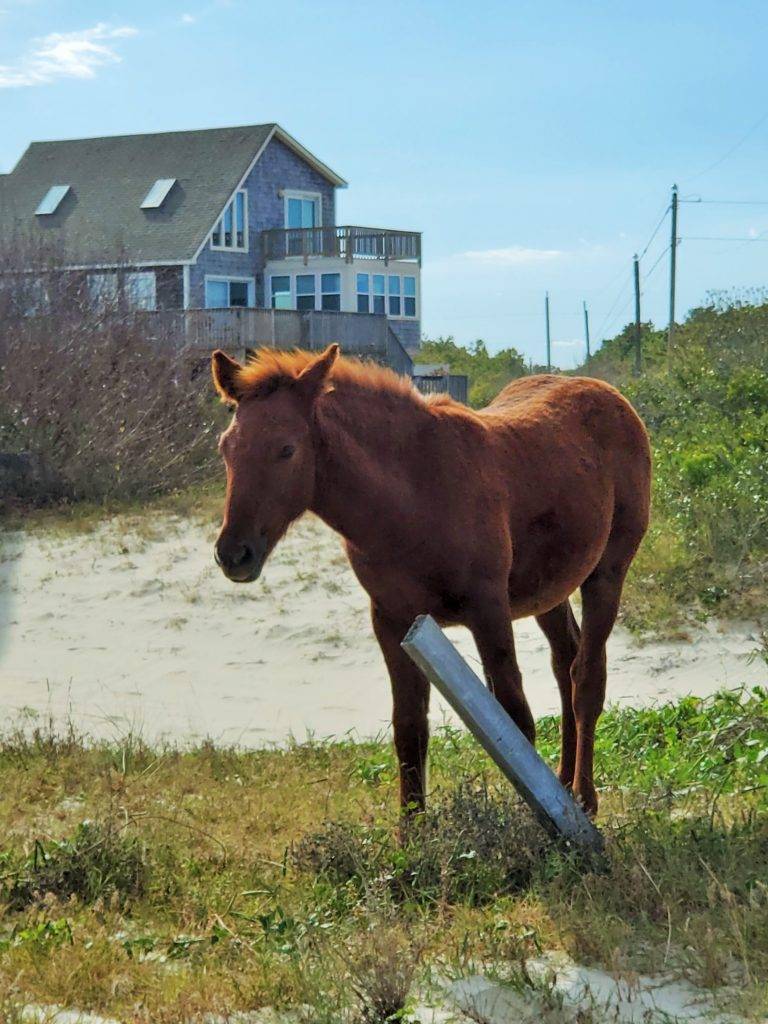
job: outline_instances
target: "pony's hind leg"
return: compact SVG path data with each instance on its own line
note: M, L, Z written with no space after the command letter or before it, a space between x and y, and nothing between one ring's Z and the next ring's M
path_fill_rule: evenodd
M480 656L488 685L490 690L531 743L535 743L535 723L523 691L521 674L516 659L509 602L504 598L479 606L470 625Z
M576 755L573 790L576 797L580 799L587 812L593 815L597 814L598 800L593 778L594 760L594 744L596 725L604 705L606 689L606 644L616 619L624 578L629 562L617 561L605 556L581 587L582 600L581 637L578 652L571 671L573 686L573 703L577 734Z
M573 692L571 670L578 651L580 636L580 631L568 599L535 619L542 630L550 646L552 667L560 694L562 707L561 726L561 749L558 773L561 782L567 786L573 785L576 760L577 732L573 704Z
M399 765L401 810L408 812L425 809L426 763L429 736L428 715L430 689L428 681L400 646L410 624L397 622L386 616L374 605L372 609L373 628L383 654L390 677L393 697L393 727L395 747Z

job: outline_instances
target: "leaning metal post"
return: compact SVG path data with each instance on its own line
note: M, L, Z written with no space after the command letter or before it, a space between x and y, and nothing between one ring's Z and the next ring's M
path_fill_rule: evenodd
M464 660L431 616L419 616L402 642L402 647L463 720L469 729L528 804L540 822L550 833L564 838L588 854L601 854L604 848L601 834L498 702Z

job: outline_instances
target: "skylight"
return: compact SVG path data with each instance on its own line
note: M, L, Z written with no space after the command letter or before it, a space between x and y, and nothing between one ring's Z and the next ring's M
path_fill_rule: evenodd
M69 185L52 185L35 211L36 215L50 215L56 212L60 204L71 188Z
M161 207L176 182L176 179L157 179L140 206L143 209L157 209Z

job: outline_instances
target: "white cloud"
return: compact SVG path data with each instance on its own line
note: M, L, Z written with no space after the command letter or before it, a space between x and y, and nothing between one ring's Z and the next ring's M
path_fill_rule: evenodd
M517 246L504 248L483 250L471 250L460 254L458 258L486 265L501 266L519 266L535 264L554 260L562 257L566 254L562 250L538 249Z
M181 23L185 25L190 25L194 24L198 21L197 16L190 13L183 13L180 19Z
M106 65L119 62L121 58L113 46L114 41L138 35L137 29L129 26L111 27L104 23L99 23L91 28L65 33L52 33L34 40L30 48L14 65L0 65L0 88L15 88L46 84L61 78L93 79L98 69Z

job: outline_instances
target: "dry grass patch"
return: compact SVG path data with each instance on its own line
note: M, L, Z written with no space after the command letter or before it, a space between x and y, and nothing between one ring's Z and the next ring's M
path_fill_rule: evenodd
M749 1010L765 1012L768 977L768 694L758 692L606 714L599 735L603 789L602 818L611 862L607 874L587 870L545 838L474 744L457 731L443 730L433 742L431 809L399 843L395 762L389 743L308 743L284 750L240 751L206 744L192 750L150 749L134 736L117 745L85 744L74 735L58 738L46 733L7 737L0 747L0 902L0 989L16 1000L73 1006L133 1022L168 1022L266 1006L322 1006L328 1017L370 1024L411 1014L414 991L436 973L457 976L477 970L523 980L526 960L544 950L563 949L577 960L617 972L670 971L717 990L736 985L739 999ZM549 718L540 723L541 748L554 760L558 725Z

